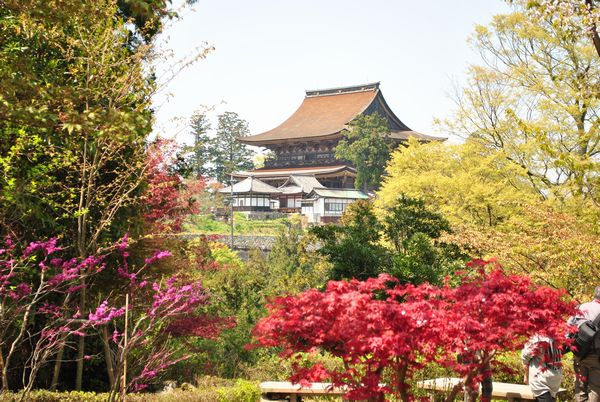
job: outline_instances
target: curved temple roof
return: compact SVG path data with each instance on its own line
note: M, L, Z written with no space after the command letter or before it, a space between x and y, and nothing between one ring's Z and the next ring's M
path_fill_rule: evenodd
M231 186L225 187L219 190L220 193L230 193L232 192L236 194L272 194L281 193L282 191L274 187L255 178L252 175L237 183L233 184L233 191Z
M342 129L347 128L347 124L357 116L364 113L369 114L376 111L385 115L390 123L391 136L400 139L405 139L412 136L424 140L442 140L440 138L414 132L398 119L388 106L379 89L379 82L357 86L310 91L306 91L306 96L298 109L286 120L281 124L273 129L260 134L238 138L239 141L250 145L271 144L289 140L336 138Z

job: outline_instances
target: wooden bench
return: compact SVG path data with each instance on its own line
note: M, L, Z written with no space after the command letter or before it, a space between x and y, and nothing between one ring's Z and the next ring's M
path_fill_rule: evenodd
M521 400L535 400L535 397L532 393L529 385L517 384L498 382L493 382L492 399L502 400L506 400L510 402ZM436 378L422 381L418 383L418 386L423 389L435 392L449 392L462 379L456 378ZM566 393L566 389L562 388L561 387L557 396L561 396Z
M348 391L344 388L332 387L331 383L311 383L311 387L304 387L298 384L294 384L290 382L263 382L260 384L260 388L262 395L260 402L289 400L291 402L300 402L303 396L336 396L341 397Z

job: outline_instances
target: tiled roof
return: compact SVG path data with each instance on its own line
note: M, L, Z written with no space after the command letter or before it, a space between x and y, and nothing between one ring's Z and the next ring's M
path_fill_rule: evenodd
M360 190L345 188L314 188L313 191L306 197L309 198L315 194L321 197L333 198L354 199L369 199L368 195Z
M238 194L247 194L251 193L256 194L273 194L280 193L282 191L252 176L251 176L243 180L234 184L233 187L233 193ZM224 193L231 193L231 186L228 186L219 190L219 192Z
M293 183L300 187L303 193L309 193L313 188L318 187L323 187L323 185L316 179L314 175L300 174L292 174L287 182L283 186L289 183Z
M282 191L282 194L300 194L304 191L302 191L302 187L293 185L282 185L284 186L280 186L278 189Z
M238 138L239 141L250 145L274 144L283 140L318 139L338 136L341 130L347 128L347 124L357 116L363 113L369 114L374 111L384 109L386 114L392 121L392 137L402 139L413 137L424 140L441 140L439 138L426 135L413 131L398 119L388 107L379 89L379 83L374 83L350 87L336 88L322 90L306 91L306 97L298 109L286 120L281 124L273 129L260 134Z
M324 187L313 175L299 174L291 174L286 182L278 188L283 191L284 194L296 194L303 193L307 194L311 192L315 187Z
M375 89L367 91L318 96L307 96L296 112L280 125L273 129L263 133L247 137L239 138L240 141L249 144L255 144L284 139L296 139L310 137L325 137L340 132L353 119L368 107L378 93Z

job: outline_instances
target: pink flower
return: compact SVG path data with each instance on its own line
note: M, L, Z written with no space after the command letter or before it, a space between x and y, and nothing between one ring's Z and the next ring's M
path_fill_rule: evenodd
M113 307L108 308L108 303L105 299L97 308L95 312L91 312L88 317L89 321L91 321L93 325L98 325L105 324L120 316L124 314L125 309L123 307L116 309Z
M145 259L145 263L147 264L151 264L155 262L164 258L172 256L171 252L167 251L156 251L154 255L152 257Z
M123 251L127 248L128 244L129 237L127 233L126 233L121 240L117 247L118 250Z
M45 242L31 242L27 248L23 251L23 256L27 257L38 251L42 251L47 256L52 254L58 251L62 250L62 248L57 246L57 238L52 238Z
M42 305L38 310L40 313L49 315L55 318L58 318L62 316L61 308L59 306L45 302Z
M23 297L30 294L31 292L31 288L28 284L24 283L19 283L21 284L17 285L16 290L17 294L21 297Z

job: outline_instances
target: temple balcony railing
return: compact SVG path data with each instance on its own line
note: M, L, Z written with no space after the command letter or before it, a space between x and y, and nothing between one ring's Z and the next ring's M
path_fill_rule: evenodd
M276 210L279 212L288 214L293 213L299 213L301 212L301 208L300 207L296 208L292 207L283 207Z
M322 166L335 165L345 162L334 158L322 158L320 159L278 159L269 161L265 161L265 168L275 168L298 167Z

